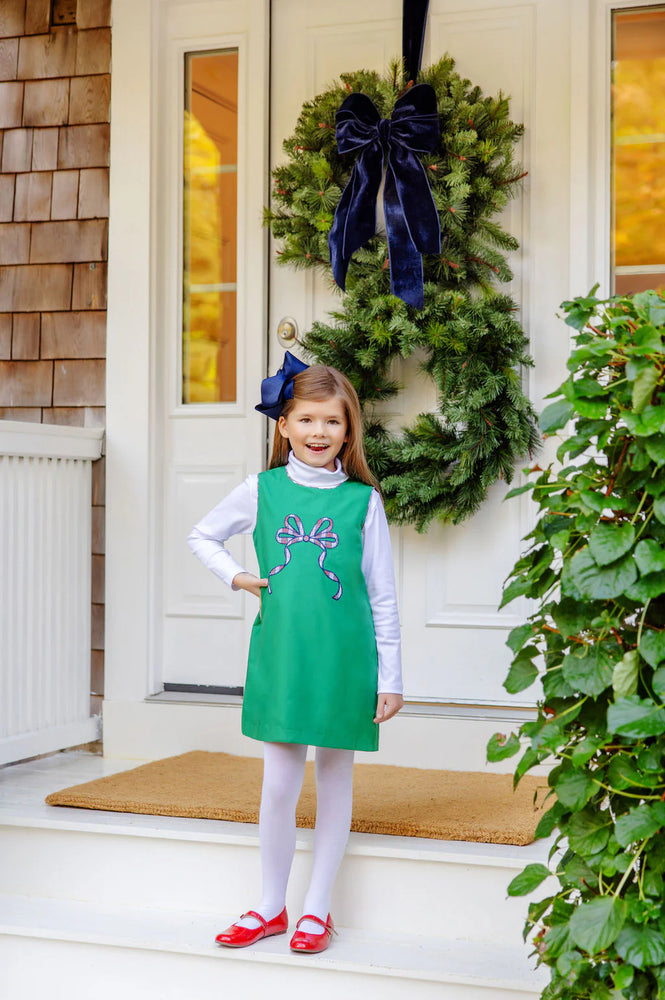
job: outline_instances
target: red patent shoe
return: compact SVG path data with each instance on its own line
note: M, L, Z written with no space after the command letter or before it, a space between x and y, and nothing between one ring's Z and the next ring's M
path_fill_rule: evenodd
M215 939L218 944L229 947L241 948L251 945L262 938L285 933L288 928L288 917L286 907L280 914L268 922L257 911L249 911L240 918L252 917L259 921L260 926L253 928L243 927L235 923L219 934Z
M326 922L310 913L300 918L296 926L296 930L290 942L290 949L295 952L315 953L325 951L330 943L333 933L337 934L330 914L328 914ZM303 932L298 929L304 920L312 920L323 928L322 934Z

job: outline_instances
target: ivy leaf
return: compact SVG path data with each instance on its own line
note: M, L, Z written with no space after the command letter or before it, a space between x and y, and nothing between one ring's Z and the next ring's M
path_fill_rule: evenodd
M657 433L665 431L665 406L657 406L647 405L641 413L636 413L629 411L624 412L622 415L624 421L629 430L635 435L639 437L647 437Z
M572 559L565 561L561 579L562 593L571 593L569 583L573 584L573 589L583 598L594 600L603 600L620 596L637 578L637 568L631 556L627 555L608 566L600 567L595 561L589 548L586 547L574 555Z
M617 938L615 946L618 954L624 961L637 968L642 969L665 962L665 936L655 927L647 925L641 926L631 922L624 926Z
M578 811L584 807L597 789L599 787L589 774L583 771L569 771L562 775L556 783L555 789L557 797L563 806L574 811Z
M511 666L507 677L503 683L504 688L510 693L514 694L526 689L534 682L538 675L538 669L532 661L526 657L515 659Z
M605 848L610 834L611 820L608 816L601 813L586 810L574 814L569 822L567 831L570 847L575 851L585 856L597 853Z
M642 575L651 573L665 571L665 548L654 539L641 540L635 548L634 558Z
M658 467L662 466L665 462L665 436L661 435L646 438L644 444L646 450L649 456Z
M619 647L610 647L611 652L605 644L585 644L580 653L575 652L567 654L563 662L562 672L567 682L576 690L594 697L600 695L612 682L614 664Z
M626 589L625 594L631 599L641 603L665 593L665 572L648 573L636 581L636 582Z
M526 641L534 635L534 631L533 627L529 622L512 629L508 636L506 644L515 655L520 650Z
M665 821L665 803L658 803L654 806L640 805L631 809L626 813L618 817L615 826L615 835L619 844L623 847L652 836L659 830Z
M572 751L571 756L571 761L575 767L579 767L589 761L603 744L607 742L608 738L604 735L596 735L594 736L587 736L582 739Z
M599 525L592 530L589 535L589 547L594 560L598 566L605 566L614 562L630 550L635 542L635 527L628 523L619 524Z
M529 491L533 490L535 484L533 482L529 482L513 489L506 493L503 499L505 501Z
M569 926L571 938L578 946L592 955L604 950L615 941L623 926L626 916L626 904L624 900L610 896L602 896L579 905L571 917Z
M535 839L549 837L557 825L562 813L562 809L559 803L555 803L541 818L536 828L534 835Z
M517 597L522 596L529 590L532 585L532 581L521 574L517 578L512 580L503 590L502 599L498 609L501 609Z
M547 867L542 864L536 863L526 865L526 868L509 883L507 891L509 896L516 896L525 895L531 892L541 884L551 873Z
M572 403L565 399L560 399L548 405L542 412L539 419L539 424L540 428L543 433L549 434L556 430L563 428L573 417L575 413L575 408Z
M642 634L639 644L639 651L642 656L652 667L656 668L665 658L665 631L659 632L648 630Z
M612 786L619 790L629 788L634 789L646 787L654 787L658 782L657 776L653 774L648 774L638 769L628 755L620 753L614 755L611 760L607 771L609 780Z
M615 664L612 676L612 685L615 698L621 698L636 694L637 689L639 669L640 656L637 650L633 649L624 654L621 660Z
M587 609L581 607L579 603L569 597L564 597L558 604L553 606L551 613L557 627L564 638L576 635L587 625L588 621Z
M636 294L633 301L635 306L638 310L643 309L648 310L650 322L639 327L635 332L633 339L635 346L641 349L641 353L663 353L663 344L660 333L651 325L654 321L650 309L651 304L657 300L662 308L662 301L653 289L648 291ZM661 310L656 308L654 315L662 315Z
M570 932L568 923L562 923L551 926L545 936L544 940L548 957L555 958L567 949L570 943Z
M608 730L613 733L640 738L665 734L665 709L658 706L649 699L641 699L636 696L629 696L618 700L608 708L607 717Z
M584 882L592 883L596 881L597 877L594 872L579 855L573 855L571 859L564 865L563 870L559 869L557 873L562 884L574 886L581 889Z
M518 737L512 732L508 738L504 734L495 733L488 742L487 747L487 758L488 762L497 762L515 755L520 750L520 742Z
M556 969L559 974L570 981L575 981L579 975L584 962L583 958L579 951L575 950L570 950L562 953L558 958L556 962Z
M665 667L661 667L655 671L652 677L651 684L653 690L656 695L665 701Z
M661 497L654 501L653 507L654 515L661 524L665 524L665 497Z
M615 989L622 990L631 985L634 977L634 970L632 966L633 965L625 964L618 967L614 973L613 976L614 985Z
M574 688L569 685L562 673L561 667L557 666L546 671L542 678L543 693L548 701L558 698L569 698L575 694Z
M656 366L651 366L642 370L634 381L632 395L632 409L634 413L641 413L649 401L658 382L659 376Z

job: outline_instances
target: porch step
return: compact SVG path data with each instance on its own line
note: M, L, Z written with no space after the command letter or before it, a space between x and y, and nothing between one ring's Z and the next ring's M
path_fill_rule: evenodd
M182 1000L187 997L216 996L219 990L232 999L254 995L261 989L274 998L316 997L320 1000L337 1000L343 990L345 1000L402 999L407 988L410 997L431 1000L536 1000L547 980L541 970L533 971L521 947L372 932L344 927L327 952L317 956L292 955L288 947L288 935L269 939L247 950L220 949L213 944L215 934L233 919L233 915L180 911L12 895L0 897L0 959L7 998L27 1000L46 994L53 1000L89 1000L92 991L99 1000Z
M260 865L257 827L249 824L111 813L16 803L11 813L0 808L0 891L9 894L98 903L113 906L131 905L137 899L151 907L214 914L244 912L260 895ZM543 844L523 848L353 833L334 889L333 914L342 925L369 932L390 933L400 928L399 914L408 914L413 933L510 945L520 940L527 904L524 899L506 898L507 883L530 861L544 859ZM311 830L299 830L287 905L294 914L302 904L309 876L313 838Z

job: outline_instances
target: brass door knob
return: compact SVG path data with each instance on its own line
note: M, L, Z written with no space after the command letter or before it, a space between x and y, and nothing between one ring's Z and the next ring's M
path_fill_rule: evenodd
M287 316L281 319L278 325L277 332L277 336L280 343L284 348L289 348L295 345L298 341L298 326L296 320L292 317Z

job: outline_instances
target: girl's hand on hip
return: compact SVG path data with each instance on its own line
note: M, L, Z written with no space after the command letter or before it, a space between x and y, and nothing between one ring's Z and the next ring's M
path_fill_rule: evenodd
M236 587L245 590L253 594L260 599L262 589L267 587L268 583L268 579L261 579L250 573L242 572L233 577L232 584Z
M402 695L394 693L378 693L376 715L373 721L376 723L381 723L386 721L396 715L403 706L404 702Z

